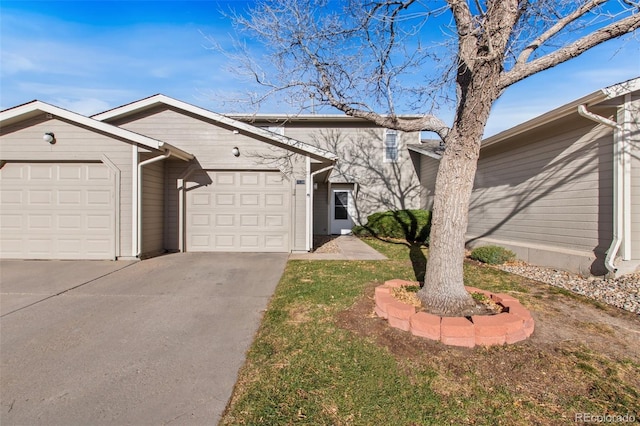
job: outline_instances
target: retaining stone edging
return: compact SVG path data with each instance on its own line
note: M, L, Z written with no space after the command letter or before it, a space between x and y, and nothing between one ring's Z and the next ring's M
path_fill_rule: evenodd
M533 333L535 326L534 320L529 311L520 304L518 300L509 295L501 293L494 293L465 285L466 290L471 293L480 293L490 298L496 303L505 307L507 311L494 315L486 315L472 316L470 320L466 317L443 317L423 312L417 312L414 306L402 302L392 297L391 288L418 284L417 282L395 279L386 282L375 288L375 311L378 316L388 320L390 326L413 333L413 335L439 341L447 345L466 347L499 345L515 343L526 339Z

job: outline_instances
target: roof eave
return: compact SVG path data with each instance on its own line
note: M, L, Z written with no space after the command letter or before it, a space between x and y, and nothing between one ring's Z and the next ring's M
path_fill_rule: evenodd
M127 140L145 147L165 152L169 151L176 157L187 161L193 158L193 155L163 142L119 127L78 114L68 110L45 103L41 101L33 101L33 102L0 112L0 126L21 121L34 115L40 113L50 114L107 134Z
M323 161L336 162L338 157L332 153L305 143L259 128L247 123L172 98L164 95L159 94L93 116L94 119L104 121L122 117L160 105L168 105L217 122L247 134L264 138L288 148Z
M635 78L622 83L616 84L596 91L590 94L541 115L483 140L481 148L485 148L492 145L502 142L508 139L572 114L577 114L577 108L581 105L589 106L598 104L606 100L612 99L634 91L640 90L640 78Z

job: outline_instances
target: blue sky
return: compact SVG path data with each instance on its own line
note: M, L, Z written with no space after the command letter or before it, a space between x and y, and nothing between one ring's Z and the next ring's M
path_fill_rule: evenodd
M214 1L15 1L1 0L0 5L0 110L37 99L87 115L99 112L155 94L160 93L218 112L227 112L231 108L219 101L224 94L240 92L247 84L226 70L229 59L212 49L206 35L224 46L231 44L233 29L229 21L220 11L232 8L245 8L250 2L240 0ZM578 58L532 77L509 88L495 106L487 128L487 136L507 128L599 89L640 75L640 49L636 40L615 40L598 47ZM258 112L289 112L275 100Z

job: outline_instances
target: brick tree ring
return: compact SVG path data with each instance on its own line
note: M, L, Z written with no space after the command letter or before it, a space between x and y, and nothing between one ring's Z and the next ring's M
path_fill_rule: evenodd
M500 293L493 293L473 287L464 286L469 293L481 293L503 307L505 311L494 315L476 315L469 317L443 317L425 312L416 312L416 308L410 304L399 301L392 294L392 289L405 286L417 286L417 282L395 279L386 282L375 289L375 311L378 316L387 320L390 326L413 333L413 335L439 341L447 345L466 347L473 347L477 345L486 346L510 344L527 339L533 333L535 325L534 320L529 311L520 304L518 300L509 295Z

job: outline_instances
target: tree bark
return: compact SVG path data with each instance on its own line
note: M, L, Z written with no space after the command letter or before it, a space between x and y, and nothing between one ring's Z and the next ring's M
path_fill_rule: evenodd
M498 96L499 92L497 85L500 73L488 64L485 69L471 77L460 76L461 98L454 125L445 140L446 147L441 159L436 179L429 253L425 276L425 284L418 294L425 308L431 313L447 316L463 316L476 304L464 287L465 234L467 229L469 204L476 171L482 137L492 104Z

